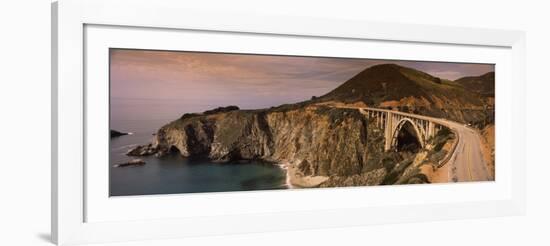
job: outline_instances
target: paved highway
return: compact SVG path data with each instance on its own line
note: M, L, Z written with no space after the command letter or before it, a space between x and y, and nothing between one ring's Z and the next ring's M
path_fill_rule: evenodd
M441 124L453 129L459 136L459 141L457 146L449 161L446 165L448 165L448 175L451 180L456 182L469 181L485 181L494 180L493 176L489 171L482 154L481 137L477 131L460 123L444 120Z

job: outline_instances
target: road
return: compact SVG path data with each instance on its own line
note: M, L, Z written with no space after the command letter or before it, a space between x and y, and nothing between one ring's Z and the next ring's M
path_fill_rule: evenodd
M481 137L478 131L459 123L446 120L441 120L441 124L452 129L458 134L459 140L458 144L448 163L448 176L453 182L474 181L487 181L494 180L493 176L489 171L482 154Z
M445 164L447 172L447 178L448 182L485 181L490 181L494 180L493 174L489 171L482 154L481 137L477 130L460 123L444 119L425 116L384 109L356 107L352 106L336 106L340 108L348 108L370 110L385 112L389 112L404 115L408 117L427 120L447 127L454 131L458 136L458 144L447 163Z

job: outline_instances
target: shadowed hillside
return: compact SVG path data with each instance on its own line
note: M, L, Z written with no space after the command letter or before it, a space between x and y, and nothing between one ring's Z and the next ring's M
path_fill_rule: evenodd
M490 72L479 76L473 76L465 77L455 80L455 82L463 86L469 90L479 93L485 96L494 97L495 89L495 72Z

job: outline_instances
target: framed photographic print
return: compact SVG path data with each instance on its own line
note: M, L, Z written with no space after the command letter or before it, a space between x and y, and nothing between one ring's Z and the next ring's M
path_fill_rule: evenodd
M111 196L309 188L479 181L494 181L494 97L495 83L494 64L438 62L246 54L109 48L110 89L109 188Z
M149 0L112 2L63 0L53 3L53 102L52 235L57 244L71 244L330 227L523 214L524 208L524 67L523 59L524 33L517 31L382 23L281 16L257 16L240 13L185 12L185 5L176 1L158 3Z

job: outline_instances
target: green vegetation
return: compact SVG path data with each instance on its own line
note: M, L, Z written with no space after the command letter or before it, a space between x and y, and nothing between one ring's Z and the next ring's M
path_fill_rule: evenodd
M232 106L220 107L210 110L204 111L203 114L207 115L219 113L228 112L232 111L239 110L239 108L238 106L230 105Z
M285 104L274 107L269 108L268 110L271 112L286 112L294 110L302 109L311 104L311 101L305 101L303 102L296 103L290 104Z
M465 77L455 80L455 82L461 85L470 90L485 96L494 97L495 89L495 72L490 72L480 76L473 76Z
M431 140L432 144L434 144L433 151L437 152L440 151L447 141L451 139L454 139L455 137L454 133L448 128L447 127L443 127L440 131L438 131L435 137Z
M396 184L420 184L431 183L426 175L421 173L419 168L414 168L412 172L411 172L405 176L404 176L399 180L398 180Z
M412 166L414 159L416 155L413 154L406 157L403 160L392 166L388 165L387 173L382 182L381 185L407 184L415 184L430 183L426 175L422 174L419 167Z
M338 124L342 122L347 119L365 120L365 119L358 110L354 109L341 108L337 108L325 106L320 106L315 109L315 113L321 115L325 115L329 117L329 122L333 124Z
M183 120L191 118L198 116L201 116L201 114L193 113L187 113L183 114L180 118L180 120Z
M434 165L438 165L439 161L441 160L447 155L448 151L444 149L443 148L447 142L451 140L455 140L455 134L449 129L445 127L439 131L436 135L436 136L429 140L429 145L430 143L433 147L432 149L428 151L428 156L427 154L426 162L430 162Z
M407 97L424 98L433 103L432 99L432 95L443 96L461 102L476 105L481 105L481 102L477 96L466 92L463 87L456 83L441 79L420 71L392 64L384 64L371 67L365 70L353 77L337 88L318 99L343 101L346 102L363 101L368 104L378 104L384 101L397 100Z
M402 162L401 162L394 166L394 168L389 170L388 172L381 184L384 185L389 185L396 184L406 167L407 168L411 163L412 165L412 160L406 160Z

